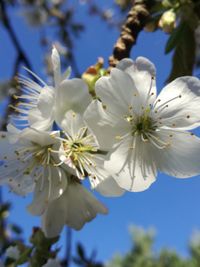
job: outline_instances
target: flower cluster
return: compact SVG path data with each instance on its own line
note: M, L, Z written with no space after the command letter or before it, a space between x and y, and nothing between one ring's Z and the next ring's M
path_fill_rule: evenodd
M7 127L7 132L1 132L0 139L0 183L9 185L10 189L20 195L25 195L30 192L34 192L33 202L28 206L29 212L42 217L42 227L47 237L58 236L65 224L75 229L81 229L84 224L96 217L97 213L106 214L107 210L82 184L83 180L88 179L92 189L96 190L105 196L121 196L126 190L135 192L145 190L154 182L158 170L180 178L193 176L200 173L200 139L187 130L192 130L200 125L200 81L193 77L180 77L165 87L160 94L156 97L155 67L150 61L142 57L137 58L135 62L129 59L123 59L110 74L99 78L95 85L96 99L92 99L89 93L87 84L80 78L69 79L70 69L61 74L60 59L57 49L53 48L52 53L52 64L54 72L54 86L50 86L29 70L32 79L23 76L19 76L19 81L23 87L21 95L15 97L18 101L17 105L13 107L16 111Z

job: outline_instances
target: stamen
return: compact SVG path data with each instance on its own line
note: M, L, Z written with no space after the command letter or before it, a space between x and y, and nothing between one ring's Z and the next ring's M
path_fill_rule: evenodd
M160 109L164 106L165 106L169 103L177 99L182 97L183 96L180 95L176 96L162 103L157 109L157 111L161 112L160 111ZM159 101L160 103L161 99L158 99L153 106L153 109L155 109L155 108Z
M30 70L28 68L24 67L23 67L25 70L31 74L32 74L33 78L34 77L39 81L45 86L47 86L47 85L43 80Z
M171 143L167 143L163 141L159 138L152 134L148 133L147 134L148 138L149 136L149 141L153 143L158 149L163 149L169 146L170 144Z

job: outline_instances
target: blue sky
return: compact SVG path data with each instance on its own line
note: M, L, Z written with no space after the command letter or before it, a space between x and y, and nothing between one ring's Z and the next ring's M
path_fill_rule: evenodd
M155 227L157 233L155 245L156 250L164 246L176 249L184 255L187 255L187 243L194 229L200 228L200 177L196 177L187 179L176 179L159 173L157 181L153 184L149 190L141 193L128 193L119 198L104 198L96 194L109 209L110 213L106 216L99 216L92 222L86 225L81 231L77 232L73 231L73 247L76 241L81 241L86 247L89 253L95 248L98 252L98 259L105 261L109 260L115 253L125 253L130 248L131 240L128 230L130 224L139 225L145 228L151 227ZM86 31L76 43L75 48L75 54L80 70L84 71L87 67L96 62L97 58L101 55L106 61L112 52L112 47L118 36L118 31L110 28L98 18L85 15L85 6L83 6L76 11L77 20L85 22L87 26ZM165 81L170 70L170 65L171 55L164 56L164 47L167 37L159 31L153 34L145 33L141 34L132 52L132 58L139 56L145 56L154 62L157 68L157 81L158 91L162 88ZM37 29L31 29L26 26L22 17L18 14L16 17L12 15L12 22L21 44L28 55L34 67L34 70L37 74L45 79L42 62L42 50L38 47L39 34ZM10 220L15 221L23 227L26 237L30 235L31 229L33 225L39 225L39 219L33 217L26 212L26 205L30 202L31 196L24 199L11 194L4 190L4 199L13 202L13 208L11 212ZM0 47L0 79L2 80L10 77L11 73L11 67L15 58L15 52L6 33L0 25L0 34L1 38ZM103 7L107 7L111 1L103 0L98 1ZM62 241L60 244L64 246Z

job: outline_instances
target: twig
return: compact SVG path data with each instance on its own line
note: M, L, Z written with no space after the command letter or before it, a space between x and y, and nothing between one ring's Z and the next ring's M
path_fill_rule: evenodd
M144 27L148 19L150 14L149 9L149 5L150 5L152 1L139 0L135 0L134 2L133 0L133 5L127 16L125 23L123 24L120 36L117 41L115 45L114 44L113 54L109 59L109 63L110 67L115 67L119 60L130 56L130 53L133 46L136 42L138 35L142 30Z

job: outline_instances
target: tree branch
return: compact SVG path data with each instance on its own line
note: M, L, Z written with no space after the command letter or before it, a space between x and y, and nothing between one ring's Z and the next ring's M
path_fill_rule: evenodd
M111 67L115 67L119 60L130 56L130 53L133 46L136 42L138 35L143 29L149 17L150 13L149 11L150 5L152 1L139 0L135 0L134 2L133 0L133 6L129 12L126 19L121 31L120 36L117 41L115 45L114 44L113 54L109 59L109 64Z

